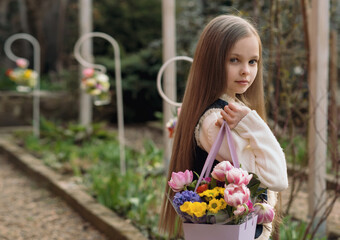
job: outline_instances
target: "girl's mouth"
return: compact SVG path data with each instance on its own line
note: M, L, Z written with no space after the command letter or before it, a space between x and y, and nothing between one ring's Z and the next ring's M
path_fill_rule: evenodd
M247 85L250 83L246 80L239 80L241 81L236 81L236 83L243 85Z

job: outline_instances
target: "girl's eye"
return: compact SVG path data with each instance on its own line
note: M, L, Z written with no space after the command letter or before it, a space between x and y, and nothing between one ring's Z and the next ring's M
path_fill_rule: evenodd
M237 58L231 58L230 61L231 63L235 63L239 61L238 60Z
M256 63L259 62L255 59L251 60L248 62L252 65L258 64Z

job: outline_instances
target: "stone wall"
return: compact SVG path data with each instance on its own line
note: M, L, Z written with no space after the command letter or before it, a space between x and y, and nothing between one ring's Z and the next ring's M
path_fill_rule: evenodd
M33 97L32 93L21 93L13 91L0 91L0 126L19 126L30 125L32 124L33 108ZM77 94L71 94L67 92L58 92L40 91L40 116L50 120L57 119L68 121L78 119L78 99Z

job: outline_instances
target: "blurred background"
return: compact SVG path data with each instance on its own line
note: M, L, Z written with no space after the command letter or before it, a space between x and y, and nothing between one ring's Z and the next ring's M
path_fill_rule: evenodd
M136 182L133 189L118 183L113 174L119 175L118 170L106 171L119 168L119 155L117 141L108 136L106 130L117 126L117 105L115 95L115 65L113 47L103 39L93 39L93 62L105 66L110 79L112 99L108 105L94 107L92 116L94 124L92 136L85 135L83 127L78 126L81 70L73 52L75 44L81 35L80 20L81 1L73 0L0 0L0 127L30 126L32 122L32 94L16 92L16 84L5 74L16 65L4 52L5 41L15 33L27 33L37 38L41 48L40 102L42 139L51 145L49 151L35 139L22 133L16 133L16 141L41 159L53 169L79 177L90 189L91 194L102 203L135 223L151 239L161 239L156 230L158 208L152 208L160 200L165 182L164 174L162 136L165 127L162 100L156 88L157 75L163 63L162 0L94 0L90 9L92 30L110 35L118 42L120 48L124 114L125 127L135 126L127 136L131 149L127 149L127 175L122 180ZM289 167L291 187L285 194L283 205L285 221L300 220L289 225L289 230L282 228L282 239L309 239L284 235L286 231L308 232L309 218L298 219L299 212L295 209L294 198L301 189L307 190L306 183L309 174L304 170L308 168L308 122L311 117L309 110L309 89L310 43L311 18L306 17L310 11L311 0L256 0L252 1L244 0L176 0L175 5L175 55L193 57L196 44L203 27L213 18L221 14L235 14L252 20L259 31L263 44L265 94L269 125L285 150ZM327 139L323 139L327 149L326 175L329 194L331 213L339 194L340 96L338 75L339 67L337 59L339 55L340 0L329 0L330 60L329 75L328 104L324 114L328 126ZM177 98L179 103L183 95L190 64L181 62L176 69ZM30 60L29 68L33 68L33 47L22 39L12 44L13 54ZM148 142L136 149L133 141L136 137ZM77 152L73 146L88 146L87 152ZM116 197L112 188L122 191L121 197ZM98 143L99 139L111 139L109 143ZM340 219L339 212L331 218ZM156 127L145 130L145 126L151 125ZM129 169L138 170L132 176ZM96 144L97 149L90 148L91 144ZM146 184L136 183L138 178ZM306 200L298 205L307 205ZM299 225L302 219L305 225ZM336 235L335 229L331 235ZM103 131L101 123L105 125Z
M306 97L307 83L306 79L307 55L304 33L304 23L300 1L207 1L203 0L197 1L184 0L176 2L176 54L192 57L198 37L204 25L212 18L219 14L231 13L250 18L256 22L263 41L266 89L268 112L281 126L286 121L287 111L293 116L294 123L300 126L304 123L303 115L307 107ZM117 1L102 0L93 2L93 31L106 33L115 38L119 44L121 52L125 122L143 122L157 119L156 112L162 112L161 99L156 89L155 81L162 62L162 15L161 0L145 0L135 1L131 0ZM79 22L79 8L78 1L72 0L16 0L0 0L0 41L3 45L6 39L13 34L22 32L30 34L36 38L41 46L41 89L55 92L62 91L70 92L74 97L78 90L78 64L73 55L73 48L80 35ZM94 38L93 47L94 62L106 65L114 90L114 66L112 46L106 40ZM0 51L0 90L15 90L14 84L5 75L6 70L16 64L7 58L2 47ZM33 54L31 45L22 39L14 43L12 47L14 53L33 62ZM177 67L178 102L180 100L184 90L189 64L183 64ZM331 29L338 32L339 26L339 12L338 1L331 0L330 17ZM115 107L107 106L99 115L95 115L97 119L115 121ZM77 119L76 108L61 118ZM281 104L288 101L296 103L293 108L286 104ZM8 125L12 116L7 116ZM49 114L45 112L47 119Z

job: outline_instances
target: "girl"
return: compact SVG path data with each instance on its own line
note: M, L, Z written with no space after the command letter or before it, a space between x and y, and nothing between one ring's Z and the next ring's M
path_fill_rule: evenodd
M247 21L239 17L223 15L212 20L204 29L198 43L189 75L174 140L171 160L168 175L168 181L172 172L192 170L200 174L206 158L217 136L221 124L225 119L232 131L232 136L236 146L236 151L242 168L250 172L257 174L263 186L268 188L268 203L274 206L276 202L276 192L284 190L288 187L287 171L285 157L281 147L265 122L265 113L262 74L262 46L260 38L255 28ZM168 200L164 198L160 220L160 228L172 235L174 234L176 213ZM231 160L227 143L225 139L216 159L215 164L223 160ZM256 239L268 239L271 232L271 224L267 224L263 229L257 229ZM168 193L168 184L165 191Z

